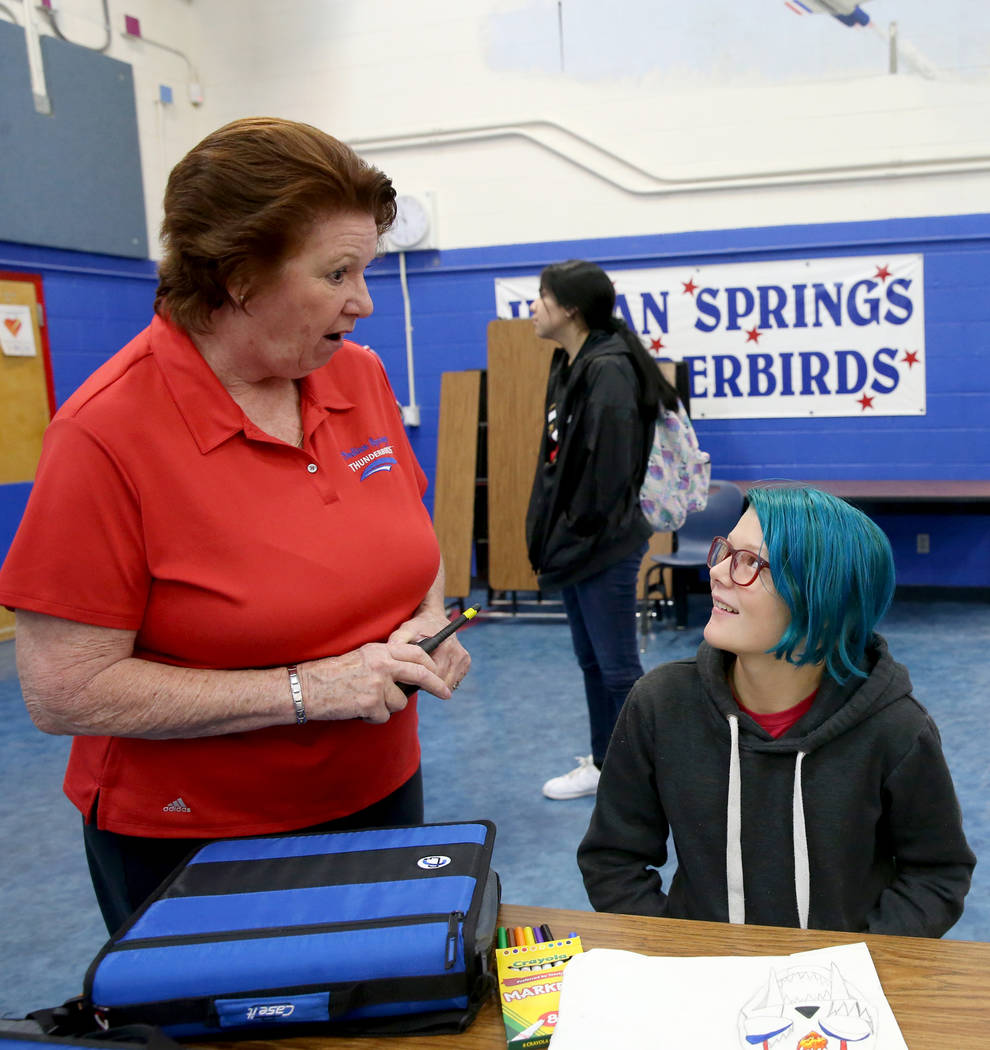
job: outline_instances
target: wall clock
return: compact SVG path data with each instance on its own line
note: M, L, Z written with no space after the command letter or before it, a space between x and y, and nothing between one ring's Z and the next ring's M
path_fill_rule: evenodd
M396 199L396 218L387 235L390 250L403 251L417 247L427 247L432 223L430 211L427 205L421 198L409 195L399 195Z

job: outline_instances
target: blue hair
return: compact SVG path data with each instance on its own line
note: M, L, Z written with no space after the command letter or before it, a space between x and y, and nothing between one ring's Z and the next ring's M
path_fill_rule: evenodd
M752 487L747 497L761 524L775 588L791 613L789 625L771 653L797 666L824 663L829 674L841 684L853 675L867 677L860 665L873 630L888 609L894 593L895 579L892 551L887 537L869 517L844 501L822 490L802 485Z

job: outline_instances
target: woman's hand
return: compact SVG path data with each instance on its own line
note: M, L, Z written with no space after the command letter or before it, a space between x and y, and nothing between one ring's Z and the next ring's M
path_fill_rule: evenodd
M398 626L389 637L387 645L419 642L434 635L448 625L449 621L444 604L445 586L444 566L441 560L435 579L420 604L409 619ZM470 668L471 658L467 651L463 648L455 635L450 635L430 655L429 665L439 676L451 691L457 687ZM424 683L424 688L445 700L449 695L437 691ZM400 681L409 681L401 677Z
M371 643L344 655L299 665L304 699L309 717L317 719L338 719L357 718L376 723L386 722L392 714L407 707L408 695L395 683L401 683L425 690L442 699L448 699L470 668L471 659L454 634L446 639L429 655L416 643L442 630L449 622L444 612L422 607L411 618L395 628L386 643Z
M439 675L451 690L455 689L467 673L471 664L471 657L460 643L455 633L443 641L430 655ZM446 615L432 610L419 610L412 618L399 626L389 638L389 644L396 642L417 642L429 637L446 627L449 621Z
M305 706L309 718L334 720L356 718L375 723L387 722L392 714L405 708L409 699L396 683L401 682L426 690L443 699L449 699L451 693L438 665L421 647L407 641L393 640L401 631L400 627L386 643L370 643L344 655L300 664L299 671Z

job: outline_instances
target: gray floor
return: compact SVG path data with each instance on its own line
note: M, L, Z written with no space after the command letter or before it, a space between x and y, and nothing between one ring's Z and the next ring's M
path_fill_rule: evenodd
M481 617L461 635L473 655L474 669L450 703L424 697L420 704L427 816L432 821L487 817L498 825L495 858L505 902L589 909L573 855L592 809L592 799L552 803L539 794L542 780L571 768L573 756L589 749L580 680L565 621ZM0 643L0 823L5 841L0 860L0 1015L15 1017L79 993L87 965L106 937L85 871L78 815L60 793L69 741L38 734L26 717L15 675L13 643ZM910 667L917 695L937 720L961 801L969 840L979 858L990 848L990 766L987 761L986 699L990 692L990 605L982 602L897 602L882 627L894 655ZM990 941L990 869L978 866L965 913L949 937ZM645 668L693 653L701 637L700 625L681 632L663 626L652 631L643 660ZM691 624L704 622L700 601L692 605Z

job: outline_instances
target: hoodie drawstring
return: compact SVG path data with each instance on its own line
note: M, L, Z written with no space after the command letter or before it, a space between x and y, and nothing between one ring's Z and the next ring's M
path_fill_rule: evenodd
M729 923L745 924L745 895L741 845L741 778L738 717L730 715L728 719L730 730L730 750L726 830L726 868ZM810 894L810 865L808 852L801 777L804 752L798 751L796 755L792 800L792 834L793 838L795 895L800 928L806 929L808 925Z
M801 772L805 752L798 751L796 757L792 804L792 816L795 890L800 929L807 929L808 921L810 890L810 869L803 804Z
M728 790L726 855L729 922L742 925L745 921L745 898L741 846L741 779L738 740L738 718L730 715L729 720L731 743Z

